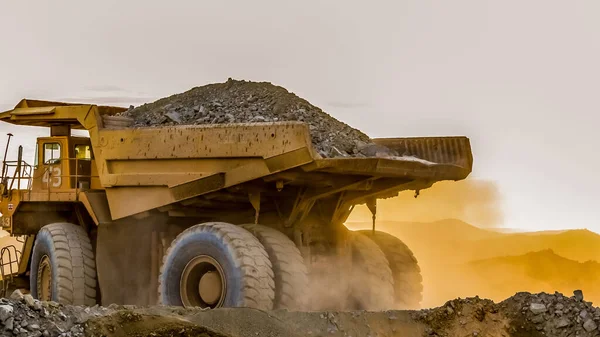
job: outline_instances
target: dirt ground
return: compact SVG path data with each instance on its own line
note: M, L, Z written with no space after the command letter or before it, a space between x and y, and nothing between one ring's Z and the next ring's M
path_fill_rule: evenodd
M156 306L150 307L137 307L112 305L108 307L81 307L65 306L52 302L40 302L17 291L8 298L0 298L0 336L28 336L111 337L142 336L165 337L169 336L240 337L273 337L277 336L296 337L304 336L317 337L386 337L463 337L468 336L509 337L575 336L584 337L599 337L600 309L584 299L582 291L575 291L572 296L565 296L559 293L519 293L499 303L477 297L450 300L438 308L415 311L390 311L370 312L360 311L338 312L334 311L314 312L263 311L245 308L227 308L208 310Z
M439 336L456 337L475 336L503 337L546 336L599 336L600 309L594 307L577 293L570 297L559 294L540 294L520 293L499 303L479 298L455 299L438 308L418 311L352 312L298 312L276 311L265 312L251 309L190 310L160 307L129 309L120 309L109 315L91 319L83 325L85 336L104 336L108 337L135 336L227 336L231 337L280 336L298 337L303 336L369 337L382 336L396 337Z

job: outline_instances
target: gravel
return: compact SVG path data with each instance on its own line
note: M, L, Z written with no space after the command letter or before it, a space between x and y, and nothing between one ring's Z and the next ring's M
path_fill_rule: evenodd
M113 312L109 309L96 306L91 308L87 307L78 307L66 306L53 302L41 302L35 299L29 294L24 295L18 290L11 295L9 299L0 298L0 336L32 336L36 337L45 336L66 336L73 337L84 336L83 328L82 324L91 318L103 316Z
M419 312L417 319L431 326L430 336L453 336L464 335L486 331L488 336L550 336L563 337L574 336L585 337L600 336L598 328L600 321L600 309L585 301L581 291L577 289L572 297L567 297L559 293L552 294L542 293L538 294L520 293L497 304L490 301L477 298L458 299L449 302L443 307Z
M313 145L319 154L324 158L341 157L390 157L399 156L396 152L380 145L375 145L366 134L337 120L319 108L282 87L266 82L255 82L229 79L228 82L205 85L137 107L132 107L121 116L133 118L133 127L148 127L178 125L189 125L274 122L281 121L298 121L308 123Z
M544 304L538 303L531 303L530 308L531 312L535 314L539 314L547 311L546 307Z
M600 335L600 331L598 331L598 323L600 320L600 309L593 306L591 302L585 302L582 290L575 290L573 296L567 297L559 293L551 294L542 293L534 295L527 293L520 293L507 300L502 303L509 316L527 326L530 322L535 330L548 336L596 336ZM545 310L526 310L520 313L522 317L518 317L519 313L512 309L528 305L532 307L542 305L547 309ZM515 325L514 330L525 329Z

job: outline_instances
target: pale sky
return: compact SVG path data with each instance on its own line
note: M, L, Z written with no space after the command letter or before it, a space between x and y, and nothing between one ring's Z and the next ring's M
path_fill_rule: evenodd
M503 0L441 1L261 1L18 1L0 0L0 110L11 109L22 97L83 101L126 106L150 101L198 86L231 78L271 82L285 87L339 119L375 137L467 135L471 139L475 163L472 177L497 181L504 196L505 227L534 229L588 228L600 233L600 208L597 204L600 181L599 137L595 135L600 119L600 1ZM35 145L30 131L11 129L18 137L13 144ZM0 133L5 134L10 128L1 124ZM4 136L0 136L0 147L4 149Z

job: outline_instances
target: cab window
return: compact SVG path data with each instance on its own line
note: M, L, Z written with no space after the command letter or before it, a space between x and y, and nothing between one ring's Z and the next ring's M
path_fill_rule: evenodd
M75 146L75 158L80 159L87 160L91 160L92 158L91 146L89 145L88 145L79 144Z
M53 164L59 162L59 161L61 157L61 147L59 143L45 143L44 146L44 155L43 160L44 164Z

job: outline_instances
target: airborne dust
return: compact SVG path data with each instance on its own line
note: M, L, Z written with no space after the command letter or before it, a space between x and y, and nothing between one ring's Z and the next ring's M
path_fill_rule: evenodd
M403 191L395 198L378 200L377 217L378 221L430 222L445 219L458 219L477 226L487 228L501 228L503 223L502 198L499 190L494 182L482 180L470 179L456 182L438 182L428 189L420 191L416 199L413 191ZM365 206L356 207L348 222L371 221L371 214Z
M589 301L600 304L600 290L596 286L600 280L600 235L586 230L556 231L525 233L511 232L503 229L502 198L494 182L475 180L466 180L458 182L443 182L421 192L416 200L412 191L401 192L398 197L379 201L377 208L377 229L390 233L402 239L413 251L421 266L424 286L423 307L433 307L442 305L451 298L475 296L500 301L521 291L553 293L557 291L568 294L577 289L582 289ZM357 208L346 224L349 229L371 229L371 214L363 205Z

